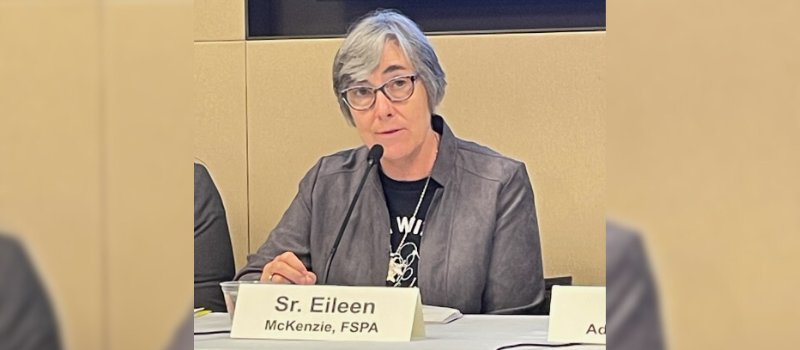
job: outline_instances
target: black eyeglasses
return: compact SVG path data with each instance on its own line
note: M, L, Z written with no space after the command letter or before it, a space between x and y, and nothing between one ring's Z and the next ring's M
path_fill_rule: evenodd
M379 87L375 88L368 86L354 86L341 91L342 98L347 105L351 108L358 111L362 111L370 109L375 103L378 91L382 91L388 99L393 102L399 102L407 100L413 95L415 82L417 78L415 74L396 77L389 80Z

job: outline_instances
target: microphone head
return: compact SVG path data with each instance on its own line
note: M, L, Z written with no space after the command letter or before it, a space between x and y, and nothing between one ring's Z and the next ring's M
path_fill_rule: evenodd
M371 165L375 163L380 160L383 154L384 150L383 146L379 144L376 144L372 146L372 147L369 151L367 159L369 164Z

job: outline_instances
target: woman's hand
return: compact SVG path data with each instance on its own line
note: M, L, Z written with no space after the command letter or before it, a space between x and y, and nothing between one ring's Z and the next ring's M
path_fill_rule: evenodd
M265 265L260 279L261 282L302 284L306 285L311 284L315 284L317 277L313 272L308 271L298 257L293 252L284 252Z

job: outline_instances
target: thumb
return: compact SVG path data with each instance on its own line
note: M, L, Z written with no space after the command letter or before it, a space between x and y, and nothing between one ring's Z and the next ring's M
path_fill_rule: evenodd
M317 280L317 277L315 273L313 272L308 271L304 274L306 275L306 279L308 282L308 284L315 284Z

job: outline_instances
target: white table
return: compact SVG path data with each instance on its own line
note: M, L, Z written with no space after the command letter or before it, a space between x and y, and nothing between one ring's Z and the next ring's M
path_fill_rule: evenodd
M426 337L408 342L339 342L268 340L230 339L229 334L195 335L194 349L217 349L221 350L250 349L415 349L423 349L476 349L493 350L503 346L524 343L547 343L548 316L506 316L484 315L465 315L464 317L449 324L434 324L426 323ZM230 328L230 319L227 313L213 313L195 319L195 331ZM591 345L575 345L577 346L561 347L554 349L605 349L605 346ZM513 350L552 349L548 347L515 347Z

